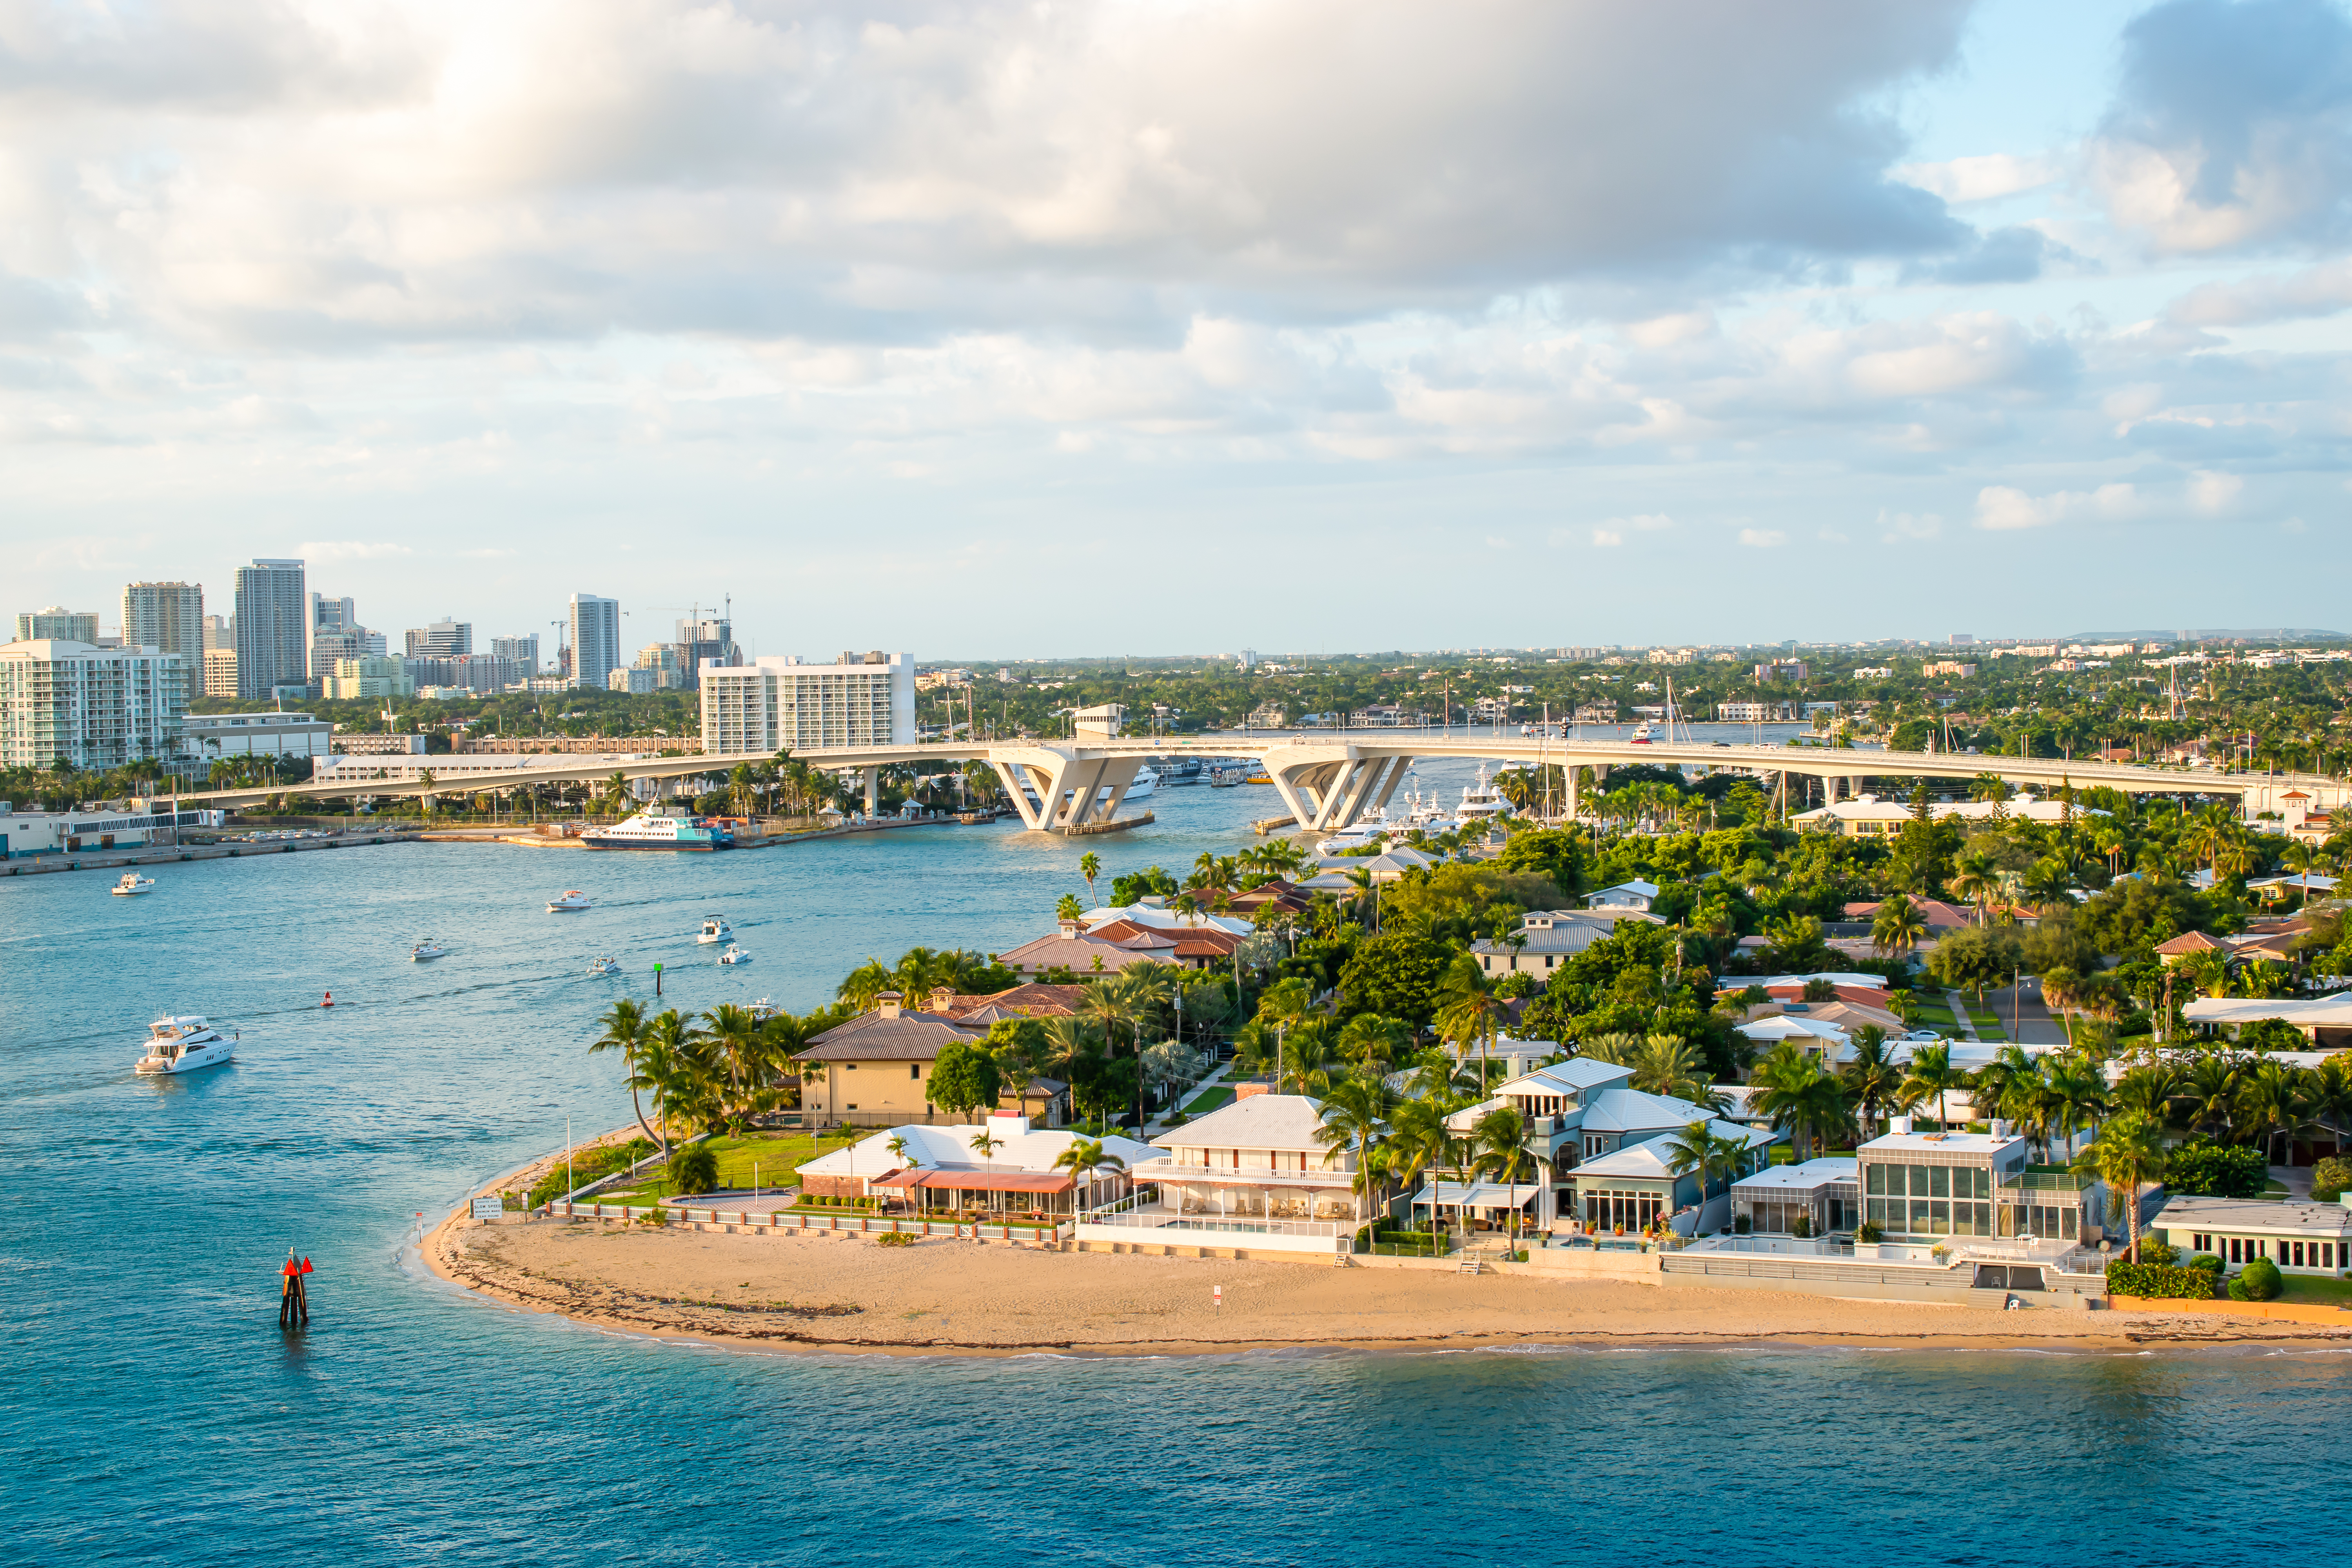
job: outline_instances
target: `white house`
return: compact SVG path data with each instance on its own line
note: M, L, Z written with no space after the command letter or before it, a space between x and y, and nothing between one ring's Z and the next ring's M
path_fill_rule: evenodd
M1593 909L1617 909L1648 912L1660 892L1658 885L1643 880L1634 879L1595 892L1588 896L1587 904Z
M1066 1215L1115 1201L1132 1188L1139 1166L1148 1170L1167 1162L1162 1150L1113 1135L1101 1140L1104 1153L1117 1160L1082 1173L1056 1163L1077 1138L1066 1130L1034 1128L1024 1115L995 1115L982 1124L952 1126L911 1124L887 1129L800 1166L803 1191L813 1197L877 1197L916 1212L974 1206L993 1210ZM989 1147L976 1146L973 1140L985 1134Z
M2352 1265L2352 1210L2343 1205L2300 1201L2278 1202L2181 1195L2169 1200L2149 1227L2187 1254L2212 1254L2222 1258L2227 1271L2235 1273L2256 1257L2269 1258L2282 1271L2343 1276Z
M1167 1249L1218 1248L1323 1253L1349 1250L1358 1226L1381 1211L1381 1195L1355 1191L1357 1159L1353 1146L1328 1146L1316 1136L1323 1125L1320 1101L1297 1095L1255 1093L1152 1140L1169 1157L1150 1169L1150 1184L1133 1202L1081 1215L1076 1234L1081 1247Z

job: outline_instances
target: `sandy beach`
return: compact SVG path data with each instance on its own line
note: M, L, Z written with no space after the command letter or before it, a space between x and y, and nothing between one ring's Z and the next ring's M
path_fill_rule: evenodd
M2352 1339L2352 1331L2184 1314L2049 1310L2017 1312L1703 1287L1442 1272L1011 1249L940 1237L891 1249L863 1240L650 1229L582 1222L488 1226L453 1217L426 1239L427 1262L443 1277L514 1305L635 1331L766 1346L940 1353L1195 1353L1289 1347L1419 1349L1546 1344L1706 1345L1748 1342L1850 1346L2119 1349L2154 1344Z

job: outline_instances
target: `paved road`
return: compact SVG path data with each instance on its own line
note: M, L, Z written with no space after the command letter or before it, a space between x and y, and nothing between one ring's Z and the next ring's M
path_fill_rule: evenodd
M2025 1044L2063 1045L2067 1039L2064 1026L2047 1010L2040 998L2038 980L2027 976L2022 984L2023 994L2021 1005L2011 987L1987 991L1987 1005L1997 1016L2002 1037ZM2012 1029L2012 1016L2018 1019Z

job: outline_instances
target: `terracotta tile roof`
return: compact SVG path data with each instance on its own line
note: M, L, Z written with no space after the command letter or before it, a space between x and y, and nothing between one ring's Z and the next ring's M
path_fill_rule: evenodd
M2210 951L2225 951L2225 944L2200 931L2192 931L2182 934L2157 946L2153 951L2159 955L2175 956Z
M886 1017L879 1009L857 1016L815 1037L794 1059L803 1061L933 1060L946 1043L976 1039L985 1031L961 1026L957 1021L923 1013L902 1012L896 1017Z

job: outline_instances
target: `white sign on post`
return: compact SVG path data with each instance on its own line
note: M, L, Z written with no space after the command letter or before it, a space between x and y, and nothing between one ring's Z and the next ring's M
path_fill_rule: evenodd
M497 1194L474 1196L471 1203L471 1217L478 1220L500 1218L504 1212L503 1198Z

